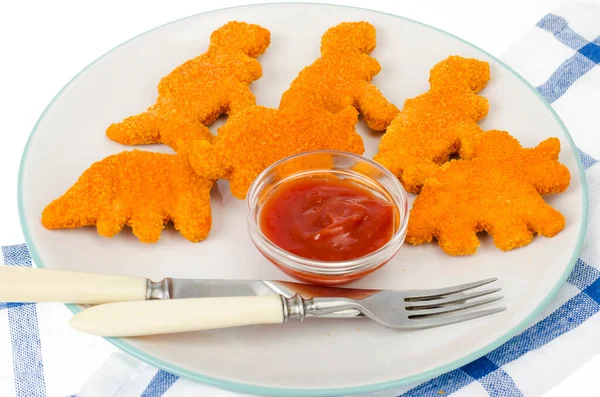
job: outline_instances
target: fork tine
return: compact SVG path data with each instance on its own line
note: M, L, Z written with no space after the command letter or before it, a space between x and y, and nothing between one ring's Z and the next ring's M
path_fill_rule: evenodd
M491 278L487 279L454 286L445 288L426 290L420 290L410 291L408 292L415 295L405 298L405 301L410 302L415 301L426 300L430 300L437 299L446 295L462 292L489 284L498 280L497 278Z
M492 289L481 291L470 294L461 294L456 296L452 296L431 301L426 301L422 303L416 302L416 305L406 306L405 309L408 310L412 310L431 309L445 306L457 303L495 293L501 291L501 288Z
M414 329L427 328L447 325L462 322L497 313L504 311L505 307L496 308L465 313L441 316L423 317L416 319L411 319L407 326L409 328Z
M447 306L440 308L429 309L421 310L413 310L409 311L408 318L412 319L425 318L429 316L433 316L451 313L485 305L503 299L503 296L500 296L472 302L461 305L455 305Z

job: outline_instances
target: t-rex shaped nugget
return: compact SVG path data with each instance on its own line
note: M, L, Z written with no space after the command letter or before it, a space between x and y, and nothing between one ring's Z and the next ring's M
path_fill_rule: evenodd
M476 233L484 230L491 235L497 247L506 251L529 244L535 233L548 237L554 236L564 228L565 220L562 214L546 204L541 195L565 191L570 182L570 174L567 168L557 161L561 143L555 138L547 139L531 150L522 148L518 141L504 131L490 131L475 138L470 160L455 160L443 165L434 176L426 180L421 193L415 200L410 215L406 240L413 244L422 244L436 238L441 248L450 255L467 255L475 253L479 243Z
M185 156L134 150L112 155L95 163L82 174L74 185L61 197L50 203L42 212L42 223L47 229L73 228L96 225L99 234L108 237L114 236L126 225L130 227L141 242L152 243L159 240L161 231L170 220L186 239L197 242L207 237L211 227L210 191L214 182L196 175Z
M376 32L374 27L366 22L345 22L327 30L321 41L321 57L301 71L289 88L283 95L280 104L280 109L289 108L307 100L305 96L306 90L315 91L327 110L335 113L349 106L353 106L363 115L364 119L372 129L380 131L384 130L398 113L396 106L389 102L382 94L370 81L381 69L380 65L376 59L368 55L376 47Z
M400 179L407 191L416 193L420 191L424 180L431 175L454 154L462 154L469 149L469 141L474 135L483 132L476 122L487 115L489 106L486 99L476 94L486 86L490 76L489 64L482 61L452 56L432 67L430 74L430 91L406 101L403 109L393 121L380 141L379 151L373 159L386 167Z
M361 154L365 151L362 138L355 130L355 126L358 121L358 114L352 106L334 114L330 113L310 100L293 108L274 109L257 106L247 108L228 120L225 125L220 128L216 137L212 142L199 140L195 141L191 151L190 162L198 174L210 179L226 179L230 181L230 189L235 198L244 199L249 187L258 174L273 163L290 155L313 150L340 150Z
M270 32L257 25L240 22L229 22L212 33L209 47L207 52L180 65L161 80L158 86L158 97L156 103L145 112L128 118L109 127L106 132L109 138L118 142L129 145L164 143L178 151L191 140L197 138L210 139L212 135L206 126L210 125L216 118L225 113L232 115L247 107L255 104L255 98L248 85L262 76L262 68L256 58L263 53L270 43Z

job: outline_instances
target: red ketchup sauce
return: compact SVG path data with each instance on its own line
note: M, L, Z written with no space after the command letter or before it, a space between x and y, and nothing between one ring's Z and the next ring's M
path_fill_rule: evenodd
M341 261L359 258L375 251L385 245L394 234L394 208L392 204L377 196L369 190L355 183L345 180L329 178L300 178L283 183L272 192L266 199L259 214L259 227L267 238L276 245L285 250L298 256L310 259L324 261Z

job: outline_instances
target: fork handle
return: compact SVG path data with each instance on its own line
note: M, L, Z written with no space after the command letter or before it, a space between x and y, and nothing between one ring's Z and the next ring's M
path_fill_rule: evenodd
M86 309L78 313L71 319L69 324L75 329L91 334L107 337L127 337L206 330L260 324L275 324L285 322L282 299L280 295L262 296L192 298L168 300L153 300L137 302L122 302L103 304Z

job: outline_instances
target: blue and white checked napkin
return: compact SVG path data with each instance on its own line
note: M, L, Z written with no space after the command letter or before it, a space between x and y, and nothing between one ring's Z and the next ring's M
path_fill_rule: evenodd
M489 354L463 367L426 382L409 387L370 394L369 397L424 396L438 397L442 395L467 396L539 396L561 381L592 357L600 353L600 249L600 165L594 165L600 157L600 132L597 121L600 99L600 5L568 3L542 18L538 23L507 51L503 59L535 86L560 115L580 149L589 188L589 225L581 256L568 280L554 301L529 328ZM109 397L240 396L234 393L186 380L150 366L120 352L114 352L102 339L78 334L66 326L69 314L63 306L56 305L14 304L0 303L0 397L63 397L75 393L79 397ZM66 339L84 373L94 373L88 380L64 376L60 367L61 341L66 344ZM1 247L5 264L18 266L32 266L26 245ZM64 379L72 379L72 385L65 384Z

